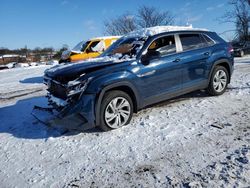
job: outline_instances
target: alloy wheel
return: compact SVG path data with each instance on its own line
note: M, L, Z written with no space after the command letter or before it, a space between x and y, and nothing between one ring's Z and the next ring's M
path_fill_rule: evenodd
M214 76L213 83L214 90L217 92L222 92L225 88L227 84L227 76L224 70L218 70L215 74Z
M131 111L131 107L130 104L126 98L122 97L116 97L109 102L105 110L104 117L105 121L109 127L114 128L114 129L117 128L124 126L127 122L130 116Z

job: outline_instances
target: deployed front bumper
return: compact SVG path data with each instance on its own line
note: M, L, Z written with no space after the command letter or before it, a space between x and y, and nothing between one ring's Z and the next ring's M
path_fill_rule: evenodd
M40 107L36 106L33 108L32 115L41 122L49 126L57 128L61 128L71 130L78 130L82 131L95 127L94 103L95 99L94 101L95 96L91 94L85 94L87 95L82 95L80 99L74 102L69 103L59 109L60 108L50 107Z

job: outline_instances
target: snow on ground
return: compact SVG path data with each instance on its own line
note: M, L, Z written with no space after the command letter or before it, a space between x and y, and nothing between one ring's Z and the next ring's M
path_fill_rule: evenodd
M185 187L248 187L250 183L250 63L250 57L236 58L235 71L230 85L226 93L218 97L211 97L203 92L196 92L161 103L143 110L136 114L129 125L120 129L109 132L101 132L97 129L80 133L76 132L61 133L57 130L49 128L39 123L30 115L33 105L42 105L46 103L45 95L45 88L42 83L42 75L47 66L1 71L0 76L0 176L1 187L166 187L170 186Z
M17 101L21 99L19 98L15 100L16 97L24 97L26 98L34 95L39 96L46 94L45 90L46 88L44 84L43 83L43 72L48 68L52 66L41 65L43 66L35 67L30 67L1 70L0 73L0 97L1 103L0 105L7 102L7 103L11 102L12 103Z

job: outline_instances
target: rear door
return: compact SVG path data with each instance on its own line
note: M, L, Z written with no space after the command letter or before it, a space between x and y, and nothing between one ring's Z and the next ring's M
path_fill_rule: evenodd
M182 76L183 90L186 91L198 89L205 86L207 83L208 76L209 72L209 67L208 60L211 55L212 51L210 46L214 44L212 42L208 43L202 34L194 33L187 33L183 34L179 34L179 38L181 43L182 51L179 55L180 63L182 67Z

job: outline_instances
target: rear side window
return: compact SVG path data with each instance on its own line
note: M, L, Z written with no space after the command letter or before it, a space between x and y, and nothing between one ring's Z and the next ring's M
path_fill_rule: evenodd
M206 35L204 34L202 34L202 36L204 39L207 46L210 46L214 44L214 41Z
M148 49L150 51L156 51L160 52L161 55L167 55L175 53L176 51L175 39L173 35L169 36L165 36L157 39L151 43Z
M180 39L182 44L183 50L184 51L196 49L201 48L207 46L205 41L204 38L202 38L200 34L180 34Z

